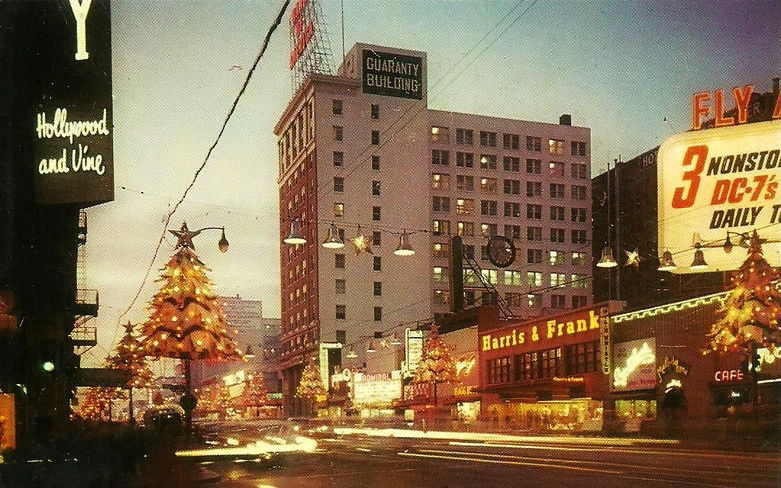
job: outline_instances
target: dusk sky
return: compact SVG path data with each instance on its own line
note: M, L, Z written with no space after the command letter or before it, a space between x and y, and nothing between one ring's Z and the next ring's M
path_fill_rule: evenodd
M753 84L757 93L772 90L772 78L781 76L781 3L777 0L648 0L644 1L556 0L487 1L467 0L343 0L343 25L340 0L320 0L335 69L343 52L359 42L423 51L428 54L428 108L557 124L560 114L571 114L573 125L591 128L592 176L601 173L616 158L630 159L691 127L691 96L695 92ZM88 209L86 287L100 290L99 346L87 353L87 362L103 360L122 335L124 322L143 323L147 304L160 285L154 281L174 250L175 238L168 234L152 261L169 212L180 199L205 160L281 6L283 0L112 0L115 201ZM218 231L206 231L195 238L196 251L209 268L216 293L263 301L263 317L275 318L280 316L277 151L273 128L292 95L291 73L288 69L290 6L214 151L168 225L177 230L184 220L191 229L224 225L231 249L223 255L217 249Z

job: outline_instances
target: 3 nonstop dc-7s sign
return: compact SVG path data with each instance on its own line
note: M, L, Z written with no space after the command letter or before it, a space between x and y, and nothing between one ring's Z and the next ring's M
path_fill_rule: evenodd
M659 207L659 252L669 249L675 256L678 266L677 272L687 272L687 258L690 263L694 252L692 245L694 233L698 233L704 243L723 243L728 232L751 234L756 229L761 237L777 241L781 222L781 120L762 122L688 132L672 136L661 145L658 155ZM707 253L706 258L711 270L724 270L737 269L746 258L746 253L738 248L730 254L722 251ZM764 256L772 266L780 266L781 245L769 242L763 245Z

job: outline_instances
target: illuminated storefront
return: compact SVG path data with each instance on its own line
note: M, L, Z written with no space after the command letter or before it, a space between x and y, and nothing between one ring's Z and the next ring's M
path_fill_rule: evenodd
M478 334L480 391L483 395L482 418L498 426L527 430L601 430L603 418L603 400L609 397L608 377L602 367L608 314L619 310L619 302L606 302L537 320L524 322L493 324L480 322Z
M748 369L747 356L737 352L704 354L706 340L712 325L717 319L726 294L720 293L656 307L611 316L612 364L610 383L612 402L604 406L614 412L614 418L627 430L675 433L723 426L725 421L751 417L760 418L778 411L779 389L781 382L781 360L765 348L758 351L761 358L756 376Z

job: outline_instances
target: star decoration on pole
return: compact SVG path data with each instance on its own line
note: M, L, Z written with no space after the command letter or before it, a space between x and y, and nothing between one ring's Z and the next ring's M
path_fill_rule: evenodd
M358 231L356 236L350 239L350 242L354 245L355 249L355 255L359 255L363 252L366 252L370 254L373 254L371 247L373 242L373 237L367 237L362 234L359 225Z
M627 256L627 260L624 266L633 266L639 270L640 262L644 260L640 255L637 247L632 251L624 251Z
M202 231L190 231L187 226L186 222L183 222L180 231L173 230L169 230L169 232L176 236L178 240L177 243L176 248L187 247L195 249L192 239Z

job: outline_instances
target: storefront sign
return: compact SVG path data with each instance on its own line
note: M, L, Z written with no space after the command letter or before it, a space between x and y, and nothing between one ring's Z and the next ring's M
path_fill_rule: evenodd
M720 247L724 242L728 232L749 234L755 229L764 229L781 223L781 125L775 121L767 121L722 128L709 129L675 135L666 140L659 149L658 180L659 250L669 249L675 256L678 266L674 272L683 273L693 271L683 263L693 261L695 232L701 239L700 244L706 247ZM705 258L711 269L726 270L737 269L745 259L745 252L710 252L706 251ZM768 244L763 253L772 267L781 266L781 246Z
M421 100L423 91L423 65L421 57L389 53L368 49L364 49L362 53L363 91L365 93Z
M41 21L31 51L37 55L28 62L40 64L40 69L30 70L40 78L33 80L34 114L29 121L29 133L33 141L33 157L30 163L34 169L36 202L42 204L78 204L83 207L114 200L112 77L111 79L111 31L109 1L103 0L69 0L70 7L62 10L58 2L30 2L31 8L36 8Z
M529 343L546 342L563 337L576 337L600 329L599 314L594 310L589 310L574 316L567 316L562 319L552 319L542 322L526 324L499 332L485 333L480 339L481 348L483 352L517 347Z
M655 338L649 338L614 344L613 361L614 365L612 387L614 391L624 391L650 389L656 388L657 378L655 347Z
M715 381L720 382L726 382L741 381L744 379L744 375L743 371L739 370L725 370L723 371L716 371L714 375Z

